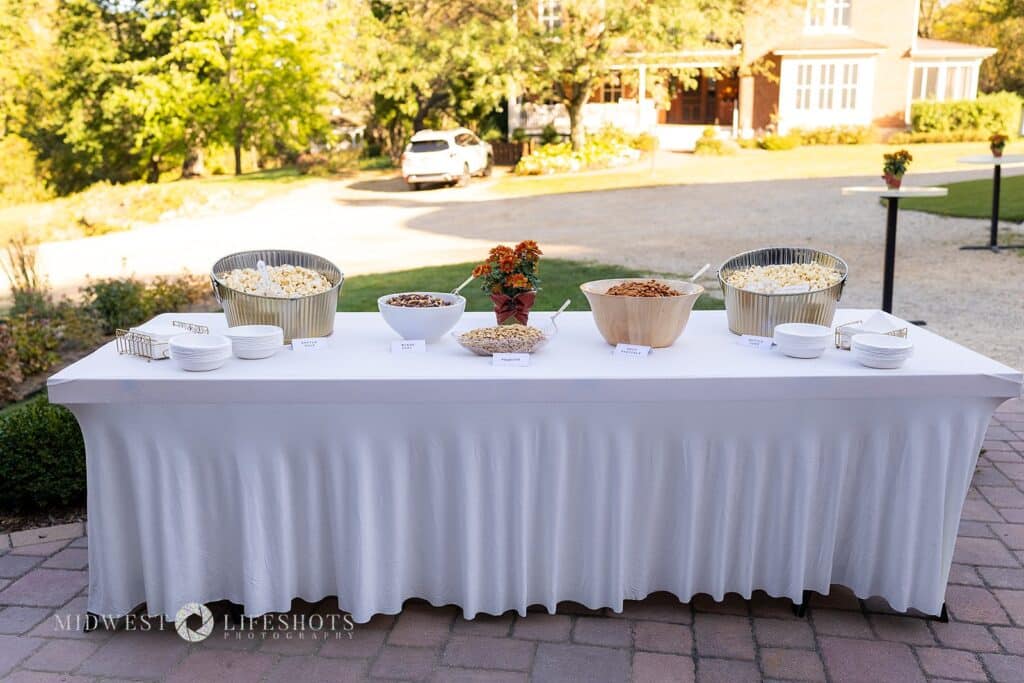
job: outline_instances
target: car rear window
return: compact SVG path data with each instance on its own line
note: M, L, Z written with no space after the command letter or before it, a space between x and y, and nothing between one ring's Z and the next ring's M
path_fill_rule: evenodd
M411 143L411 151L417 153L442 151L448 149L449 146L446 140L423 140L421 141L415 141Z

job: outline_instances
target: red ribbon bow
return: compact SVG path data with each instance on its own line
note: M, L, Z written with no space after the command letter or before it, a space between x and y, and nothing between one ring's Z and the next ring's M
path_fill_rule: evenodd
M517 322L523 325L527 324L530 308L535 304L536 292L528 291L512 297L504 294L491 294L490 297L494 303L494 311L500 324L512 316Z

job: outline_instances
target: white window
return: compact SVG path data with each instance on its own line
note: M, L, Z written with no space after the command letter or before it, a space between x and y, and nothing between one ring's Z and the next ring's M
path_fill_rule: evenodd
M797 66L795 89L795 109L808 111L817 110L822 111L855 110L857 106L857 92L859 72L859 65L855 63L821 62L817 63L802 63Z
M810 110L813 65L801 64L797 68L797 75L795 91L796 97L795 107L799 110Z
M973 99L976 77L974 64L937 63L931 64L915 65L911 87L911 100L926 100L947 101L965 99Z
M815 30L846 30L850 28L852 0L808 0L806 19L806 27Z
M540 24L548 30L554 30L560 28L562 24L562 9L561 0L538 0L538 20Z
M605 103L618 103L623 96L623 88L621 76L618 72L613 72L604 82L602 86L602 94L601 101Z

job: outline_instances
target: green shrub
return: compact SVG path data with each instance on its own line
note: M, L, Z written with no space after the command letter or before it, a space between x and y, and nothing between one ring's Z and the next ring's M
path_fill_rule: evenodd
M86 494L85 448L80 428L74 416L65 408L50 404L43 395L0 415L0 472L4 472L4 484L0 489L0 509L11 512L23 512L84 503Z
M112 334L118 329L126 329L143 322L149 318L143 296L145 284L139 280L130 278L111 278L92 281L81 289L85 296L85 305L92 309L101 320L106 334Z
M23 314L10 317L9 323L22 374L28 376L48 371L59 362L60 334L59 326L52 320Z
M891 135L885 142L894 145L916 144L923 143L946 143L980 141L987 142L990 134L983 130L964 130L960 131L899 132Z
M795 149L801 145L801 138L798 133L792 132L785 135L773 134L766 135L758 140L758 147L764 150L771 151L782 151Z
M522 157L513 170L516 175L535 175L614 167L629 163L639 158L639 152L633 145L637 138L613 126L606 126L598 131L588 135L581 150L573 150L570 142L560 142L540 146L527 155Z
M642 132L634 136L630 144L632 148L646 154L654 152L659 148L660 142L659 138L655 135L646 132Z
M526 142L529 138L529 137L524 129L520 127L516 127L513 131L511 135L511 141L519 143Z
M945 133L965 131L980 131L985 133L985 140L990 133L1002 133L1012 138L1017 136L1020 130L1022 105L1024 107L1024 99L1015 93L1002 92L980 95L974 100L965 100L942 102L918 101L911 104L911 131L915 133Z
M0 406L14 401L17 397L16 389L24 379L14 340L9 324L0 320Z
M752 138L740 138L735 141L739 148L744 149L759 149L759 142L756 138L750 137Z
M112 334L118 329L126 329L139 324L158 314L185 310L209 296L209 288L206 279L200 276L187 274L174 277L157 277L148 285L135 278L109 278L92 281L81 290L83 294L83 307L94 314L101 321L104 334Z
M547 145L557 143L563 138L552 124L548 124L543 129L540 135L540 141L542 145Z
M694 154L705 156L722 156L735 154L737 150L736 145L728 140L719 139L716 129L709 126L704 129L700 138L695 142Z
M843 145L864 144L870 142L874 135L871 126L832 126L804 130L796 128L792 133L799 136L802 145Z
M359 170L385 170L395 168L395 163L387 154L382 156L366 157L361 158L358 163Z

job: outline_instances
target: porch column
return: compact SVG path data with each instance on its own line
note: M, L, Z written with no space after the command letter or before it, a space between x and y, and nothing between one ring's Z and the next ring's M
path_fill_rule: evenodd
M645 108L647 67L641 63L638 68L638 81L636 117L637 119L635 124L637 130L644 131L649 130L645 119L646 107Z
M755 80L754 75L740 75L738 92L739 122L740 134L745 140L754 136L753 122Z

